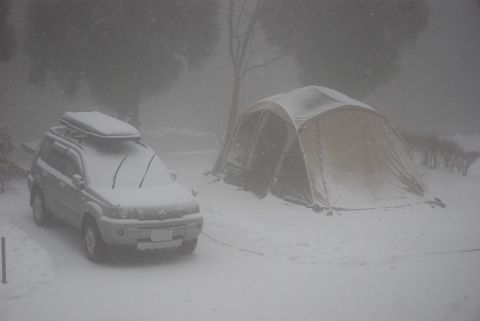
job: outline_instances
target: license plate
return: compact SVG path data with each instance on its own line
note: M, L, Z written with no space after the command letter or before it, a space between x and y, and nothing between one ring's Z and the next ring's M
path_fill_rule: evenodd
M149 250L162 249L175 248L181 245L182 243L182 239L175 239L175 240L159 242L141 242L137 243L137 249L142 250Z
M173 230L169 230L159 229L157 230L151 230L151 241L157 242L168 241L172 240L173 238Z

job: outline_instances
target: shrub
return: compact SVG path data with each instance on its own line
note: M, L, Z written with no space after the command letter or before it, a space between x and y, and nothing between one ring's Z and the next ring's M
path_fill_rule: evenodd
M480 156L480 152L476 151L467 151L455 141L437 136L433 134L404 133L402 135L411 152L414 159L420 164L428 168L433 169L444 168L450 171L454 171L466 175L470 167Z

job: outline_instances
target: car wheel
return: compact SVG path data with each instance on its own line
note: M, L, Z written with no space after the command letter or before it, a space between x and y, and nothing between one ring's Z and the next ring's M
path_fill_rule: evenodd
M93 262L101 262L105 258L106 252L106 245L103 240L95 220L92 218L87 218L85 223L82 229L82 243L84 251L88 259Z
M192 253L195 251L198 241L198 240L196 237L195 239L184 241L180 247L178 249L179 253L187 255Z
M48 224L51 220L51 214L46 210L42 194L39 190L35 190L33 191L32 200L32 207L33 217L36 224L40 226L47 226Z

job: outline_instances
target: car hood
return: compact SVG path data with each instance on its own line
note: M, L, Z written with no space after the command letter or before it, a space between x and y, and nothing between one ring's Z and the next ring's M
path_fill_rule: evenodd
M137 188L118 188L113 189L104 187L91 187L93 191L112 205L128 208L166 208L189 207L198 207L197 203L190 192L186 188L175 182L170 184L159 186L152 186Z

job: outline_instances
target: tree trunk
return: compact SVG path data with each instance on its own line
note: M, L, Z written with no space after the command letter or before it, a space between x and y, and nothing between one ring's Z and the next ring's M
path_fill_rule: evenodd
M227 130L227 137L231 136L235 126L238 114L239 98L240 94L241 80L240 76L236 75L234 79L232 94L231 107L230 106L229 116L229 120Z
M235 71L232 94L231 106L229 112L227 132L226 137L224 143L215 163L212 173L219 174L223 171L222 167L225 161L226 155L226 149L227 145L231 139L235 128L237 118L241 85L241 78L238 71Z

